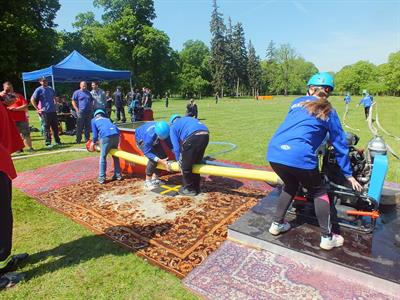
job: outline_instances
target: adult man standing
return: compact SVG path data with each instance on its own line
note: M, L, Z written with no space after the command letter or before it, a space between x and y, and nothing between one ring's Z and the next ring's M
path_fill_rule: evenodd
M3 91L0 96L7 95L14 95L16 100L12 105L8 105L7 108L11 113L11 115L16 124L18 130L24 142L24 144L28 149L28 153L33 151L29 125L28 118L27 119L28 101L20 94L14 92L13 85L9 82L5 82L3 85Z
M91 94L87 89L87 83L84 81L80 81L80 89L76 90L73 94L72 99L72 104L77 114L77 126L76 139L76 143L81 143L82 135L82 131L84 131L85 142L87 142L90 138L91 122L92 116L93 102L93 98Z
M91 85L92 89L91 92L90 92L93 98L93 111L96 111L97 109L101 109L104 111L106 111L106 96L104 91L98 86L98 82L93 81Z
M46 77L42 77L38 80L41 86L36 89L33 94L30 100L33 106L39 114L44 124L45 142L46 146L51 146L51 136L50 127L52 131L56 145L62 144L61 143L58 132L58 123L55 103L54 99L55 95L53 88L48 86L48 82Z
M125 114L123 97L120 86L119 88L118 86L117 88L113 95L115 107L116 107L116 119L118 122L121 121L124 123L126 122L126 118ZM122 120L121 118L122 116Z

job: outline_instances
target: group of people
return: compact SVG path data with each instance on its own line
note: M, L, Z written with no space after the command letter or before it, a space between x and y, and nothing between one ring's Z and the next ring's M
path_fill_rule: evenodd
M373 98L372 94L371 96L367 91L364 91L362 95L363 95L363 97L357 105L358 108L361 105L363 105L364 109L365 117L367 120L369 116L370 109L374 101ZM350 93L346 93L346 95L344 99L345 104L347 105L351 102L351 98Z
M178 194L189 196L194 196L200 193L200 175L192 172L193 165L199 163L203 160L204 154L209 141L209 131L207 127L195 118L186 116L182 117L179 115L175 114L171 116L169 125L166 121L152 122L148 122L135 129L135 141L137 146L148 159L148 163L146 167L146 178L144 183L144 187L151 190L164 183L158 178L157 164L160 163L169 171L170 167L167 154L160 141L165 141L165 146L170 148L179 164L182 171L182 178L183 184ZM99 174L98 181L101 185L105 183L106 157L112 148L118 148L119 136L119 129L112 123L103 110L100 109L95 112L92 121L93 143L100 141L101 146ZM120 180L122 179L119 161L118 157L113 157L114 163L114 175L112 180Z
M65 96L57 97L54 90L49 84L46 76L39 79L40 86L36 88L30 99L31 104L35 109L39 116L42 124L42 129L46 146L52 147L52 138L57 146L61 143L59 132L59 122L65 122L67 132L76 134L76 143L82 143L82 134L86 143L90 139L91 125L91 120L93 116L93 112L98 109L102 109L108 118L111 118L112 108L115 106L116 121L126 123L125 106L128 105L132 121L138 121L142 119L143 115L143 110L147 107L151 108L152 102L151 91L147 88L143 88L141 93L139 90L129 92L124 98L120 87L117 87L115 92L105 91L101 89L96 81L91 82L91 90L89 90L86 81L81 81L79 85L79 89L73 92L70 104ZM29 124L27 118L28 102L19 94L13 92L11 83L7 82L4 85L3 94L11 94L16 96L18 100L10 109L15 111L15 119L18 119L17 125L24 139L25 144L29 151L33 151L30 139L29 128Z
M316 214L321 231L320 247L326 251L343 245L344 241L343 237L332 229L332 219L331 202L319 171L317 151L328 136L328 142L334 146L336 157L339 167L353 189L360 191L362 187L353 176L349 156L345 133L342 128L337 113L328 99L334 88L333 76L328 73L317 73L309 79L307 86L307 95L294 100L290 106L288 115L276 131L269 143L266 159L284 183L269 232L274 236L289 231L292 225L284 220L286 212L300 187L306 188L313 197ZM161 141L171 149L180 165L183 184L178 194L189 196L196 196L201 192L200 175L192 173L193 164L201 163L209 140L209 128L195 118L173 114L168 121L148 122L136 129L136 143L149 160L146 169L145 187L151 189L162 183L157 174L156 166L159 162L169 171L170 163ZM11 115L12 111L9 107L16 103L15 97L9 97L3 92L0 98L0 174L0 185L2 193L0 204L0 284L8 284L14 279L6 273L28 255L11 255L12 223L11 198L11 180L17 176L11 158L11 153L22 149L24 145L18 133L16 124ZM90 125L93 132L93 141L101 143L99 183L105 183L106 157L110 150L119 146L119 130L111 121L106 110L102 107L95 110L94 117L88 108L92 94L86 90L86 82L81 82L80 89L73 94L73 104L81 119L80 128ZM49 138L49 128L55 125L54 104L54 91L48 88L46 81L42 78L41 86L36 90L31 99L37 111L44 115L47 125L46 138ZM119 158L114 157L114 180L122 180ZM39 100L40 108L35 100ZM58 133L54 126L54 134ZM55 135L55 139L59 142L59 138ZM96 91L96 86L92 86Z

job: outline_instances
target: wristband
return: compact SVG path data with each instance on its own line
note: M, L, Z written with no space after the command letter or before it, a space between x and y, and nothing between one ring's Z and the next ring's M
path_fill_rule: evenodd
M154 160L156 162L157 162L161 159L159 157L155 157Z

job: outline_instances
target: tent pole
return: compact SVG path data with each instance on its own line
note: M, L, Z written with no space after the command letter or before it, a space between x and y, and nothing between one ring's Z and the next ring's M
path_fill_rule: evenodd
M131 76L130 78L130 87L131 93L133 91L132 80Z
M52 81L52 87L55 93L56 90L55 89L54 76L55 75L51 75Z
M23 84L24 96L26 100L27 98L26 89L25 82L23 79Z

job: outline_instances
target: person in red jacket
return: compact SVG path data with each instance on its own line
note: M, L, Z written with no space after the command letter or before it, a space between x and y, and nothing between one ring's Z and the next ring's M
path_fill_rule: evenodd
M11 287L20 281L24 277L20 274L16 273L11 273L17 266L20 261L28 256L28 254L11 255L12 243L12 235L13 223L11 199L12 199L12 181L17 175L11 157L11 153L21 150L24 146L23 142L20 136L14 121L11 116L10 112L6 107L15 103L15 97L8 95L1 95L0 99L0 184L1 197L0 198L0 289Z
M14 92L13 85L8 81L3 83L3 90L2 95L6 94L10 95L14 94L16 98L15 102L11 105L7 105L7 109L11 111L11 115L15 122L18 130L20 134L23 139L25 145L28 149L28 153L33 151L31 138L30 133L30 129L27 115L28 107L28 102L21 94Z

